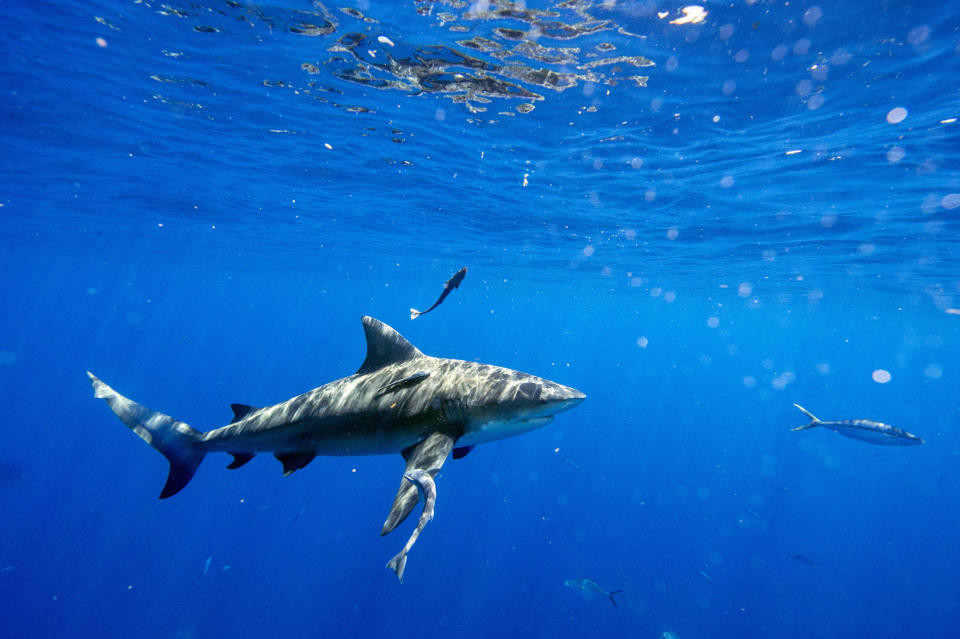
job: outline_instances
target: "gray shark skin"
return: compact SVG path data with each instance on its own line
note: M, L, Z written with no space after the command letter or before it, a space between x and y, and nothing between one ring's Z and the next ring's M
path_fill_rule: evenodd
M235 404L232 423L205 433L128 399L88 372L96 397L105 399L115 414L140 437L167 457L171 469L160 498L170 497L187 485L206 453L227 452L235 457L229 468L239 468L259 452L270 452L282 462L285 475L300 469L319 455L373 455L401 453L406 461L406 474L419 469L436 475L456 443L457 451L469 451L472 446L518 435L549 423L557 413L574 407L585 399L583 392L528 374L492 365L426 356L390 327L371 317L361 318L367 342L367 357L357 372L275 405L261 408ZM403 480L381 534L387 534L403 521L419 500L415 483Z

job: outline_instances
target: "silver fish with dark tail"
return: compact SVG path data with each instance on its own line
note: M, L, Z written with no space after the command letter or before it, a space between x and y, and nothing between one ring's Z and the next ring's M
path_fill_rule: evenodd
M925 443L923 439L899 428L883 423L870 420L860 419L829 421L820 420L798 404L793 404L813 421L807 424L790 430L797 431L817 427L824 427L846 437L856 439L878 445L896 445L900 446L921 444Z

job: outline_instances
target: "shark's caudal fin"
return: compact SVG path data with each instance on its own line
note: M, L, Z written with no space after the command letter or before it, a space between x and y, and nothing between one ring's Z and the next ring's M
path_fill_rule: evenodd
M411 307L410 312L410 318L412 319L416 319L419 315L423 314L422 312L417 310Z
M619 608L619 607L614 597L614 595L623 593L623 590L618 590L608 593L609 598L611 602L614 606L615 607Z
M794 403L794 406L797 408L811 419L810 423L791 429L791 431L797 431L812 428L820 425L821 421L811 413L798 404Z
M202 434L188 425L162 413L156 412L121 395L91 373L87 372L95 392L95 397L105 399L112 411L136 434L166 457L170 465L167 481L160 495L161 500L177 493L188 483L195 473L205 454L196 448L196 444Z

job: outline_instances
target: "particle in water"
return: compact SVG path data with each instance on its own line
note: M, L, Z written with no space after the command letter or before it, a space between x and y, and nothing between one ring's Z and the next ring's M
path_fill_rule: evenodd
M895 107L888 112L886 116L887 122L893 124L897 124L903 121L907 117L908 113L907 109L903 107Z
M881 369L877 369L873 371L872 376L873 381L882 384L888 383L892 378L891 374L887 370Z

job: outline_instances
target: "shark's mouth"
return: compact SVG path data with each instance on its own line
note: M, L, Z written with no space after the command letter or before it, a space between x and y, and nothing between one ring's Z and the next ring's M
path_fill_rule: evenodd
M518 421L525 426L532 427L537 427L548 424L554 420L554 415L549 415L545 416L541 416L526 418Z

